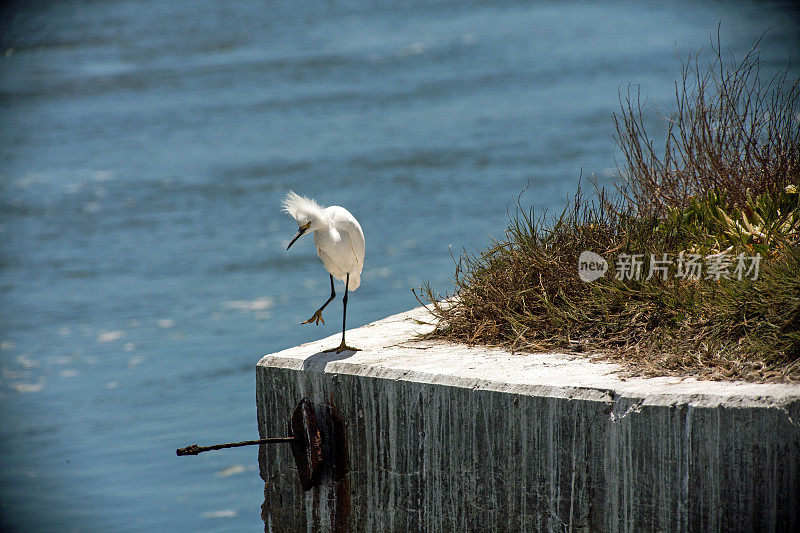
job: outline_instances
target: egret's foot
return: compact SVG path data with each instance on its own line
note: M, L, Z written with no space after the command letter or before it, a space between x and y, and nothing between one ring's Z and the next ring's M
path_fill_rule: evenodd
M343 351L347 350L352 351L361 351L360 349L348 346L345 344L344 339L341 344L338 347L327 350L323 350L325 351L322 353L336 352L337 354L342 352Z
M323 319L321 314L321 310L317 310L312 316L312 317L300 323L303 324L314 322L317 325L319 325L319 321L320 323L321 321L324 326L324 319Z

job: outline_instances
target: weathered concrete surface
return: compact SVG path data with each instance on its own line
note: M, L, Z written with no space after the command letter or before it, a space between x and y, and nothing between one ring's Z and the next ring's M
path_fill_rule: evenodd
M348 342L364 351L335 354L320 351L338 345L339 335L263 357L257 367L257 398L259 429L262 436L284 435L291 411L302 396L317 402L334 401L347 425L351 471L347 477L350 496L349 530L363 531L798 531L800 516L800 386L707 382L669 378L621 378L616 364L588 362L584 357L555 354L511 354L506 351L411 340L415 332L427 331L425 309L418 309L348 332ZM260 449L260 471L265 483L264 515L267 531L328 531L336 496L329 487L302 493L288 446L275 446Z

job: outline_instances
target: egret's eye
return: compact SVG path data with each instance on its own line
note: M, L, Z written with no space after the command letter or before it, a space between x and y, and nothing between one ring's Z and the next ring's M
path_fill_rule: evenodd
M310 221L306 223L305 224L300 226L301 231L302 230L306 230L310 227L311 223Z

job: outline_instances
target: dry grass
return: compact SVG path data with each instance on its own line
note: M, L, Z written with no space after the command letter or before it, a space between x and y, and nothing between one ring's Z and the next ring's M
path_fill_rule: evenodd
M716 45L712 45L713 61L703 69L699 62L699 53L689 57L682 65L681 82L675 82L675 111L665 118L666 138L662 153L657 152L645 128L640 94L629 92L620 101L621 113L614 116L617 143L625 161L619 169L622 180L620 188L629 204L639 212L663 215L671 208L687 206L693 196L705 191L726 191L731 205L744 205L746 189L756 196L766 192L773 194L800 179L800 128L798 122L799 80L789 80L788 70L764 80L756 44L742 60L724 62L718 36Z
M616 202L600 190L587 199L579 190L570 206L554 221L517 205L504 236L479 253L464 253L456 262L454 295L441 294L424 285L420 295L439 320L434 336L471 343L505 346L517 351L568 350L617 359L634 372L647 375L690 375L710 379L740 379L758 381L800 381L800 194L800 135L797 81L790 84L786 75L760 81L760 62L755 49L741 61L724 65L717 45L715 62L702 71L695 56L684 64L681 83L676 85L676 111L666 118L667 135L663 155L658 157L646 132L638 98L623 98L621 114L615 117L618 144L625 158ZM656 275L646 280L650 255L681 252L705 256L717 253L763 255L757 279L678 279L673 268L665 280ZM589 284L578 278L577 259L583 250L591 250L608 259L612 273L618 254L644 254L642 278L621 280L609 275Z

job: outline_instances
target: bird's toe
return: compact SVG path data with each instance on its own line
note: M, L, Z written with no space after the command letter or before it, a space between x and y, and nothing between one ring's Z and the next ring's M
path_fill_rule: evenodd
M313 322L318 326L321 321L324 326L325 323L319 311L317 311L310 318L302 322L301 321L301 325Z
M360 349L348 346L344 344L341 345L334 350L338 354L344 351L351 351L355 352L357 351L361 351Z

